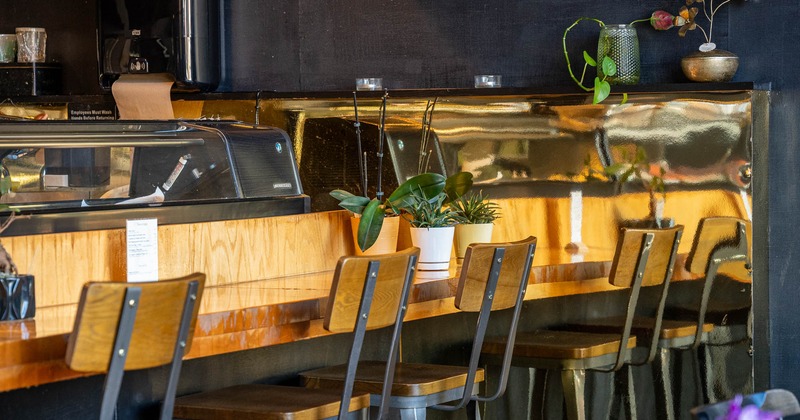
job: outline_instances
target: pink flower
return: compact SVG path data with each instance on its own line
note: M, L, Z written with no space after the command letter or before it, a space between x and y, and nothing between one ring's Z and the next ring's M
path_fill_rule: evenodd
M667 30L673 27L674 25L675 16L665 11L661 10L656 10L658 11L653 12L650 18L650 22L653 27L657 30Z

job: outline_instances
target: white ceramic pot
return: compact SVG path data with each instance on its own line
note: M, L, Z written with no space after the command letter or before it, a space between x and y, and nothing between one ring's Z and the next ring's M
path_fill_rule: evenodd
M481 224L459 224L455 226L455 243L456 255L460 263L463 260L468 246L473 243L486 243L491 242L492 239L493 223L483 223Z
M354 216L350 218L355 251L356 255L374 255L391 253L396 251L398 234L399 223L400 217L385 217L378 237L373 245L366 250L362 252L358 245L357 235L360 218Z
M418 262L418 270L448 270L453 245L454 227L429 228L417 228L411 227L410 232L413 245L420 248L420 254Z

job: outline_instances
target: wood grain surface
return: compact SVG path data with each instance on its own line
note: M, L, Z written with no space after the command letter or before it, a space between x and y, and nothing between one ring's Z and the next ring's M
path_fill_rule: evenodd
M677 234L683 230L683 226L679 225L673 228L665 229L623 229L619 239L609 278L610 283L619 287L631 287L635 278L637 266L642 252L645 245L643 241L646 234L652 234L653 238L643 275L642 286L649 286L658 285L664 282L667 272L670 268L670 263L675 242L678 238Z
M535 237L529 237L525 240L509 243L473 244L468 247L461 273L455 298L455 307L463 311L474 312L480 311L493 261L493 257L496 249L501 248L505 249L497 285L492 300L492 310L499 310L513 307L516 302L520 286L523 282L527 283L528 279L523 277L526 268L524 263L528 260L529 246L537 241Z
M324 327L331 332L349 332L354 330L359 313L359 308L362 298L369 263L373 261L380 263L367 322L367 329L381 328L395 323L400 306L404 285L413 268L409 263L412 256L419 257L419 248L412 247L396 253L370 256L351 256L341 258L337 265L325 316Z
M196 358L284 343L327 335L322 322L337 258L353 253L346 211L337 211L299 215L159 227L159 249L169 258L159 258L160 277L178 277L194 271L207 272L205 297L201 303L193 347L186 357ZM86 375L68 369L64 361L68 334L72 329L82 285L89 280L123 279L125 275L125 230L83 232L9 237L2 242L13 255L21 271L36 275L37 310L36 319L0 323L0 391L19 388ZM585 197L582 236L585 247L577 252L566 252L564 241L570 237L550 224L563 222L567 208L556 199L498 199L504 213L495 226L493 242L511 242L533 235L539 239L525 300L619 290L607 282L618 228L606 220L619 220L646 213L646 195L629 194L617 197L613 206ZM744 217L738 194L715 191L669 193L665 212L686 226L679 253L688 254L697 223L703 217L717 215ZM458 268L453 261L449 275L435 280L415 280L406 320L410 320L455 313L454 298L458 284ZM683 269L685 255L679 256L674 279L697 278Z
M66 363L73 370L84 372L107 372L111 357L115 356L114 345L122 311L125 304L125 291L132 287L141 288L141 295L136 305L136 315L130 344L125 361L126 370L150 368L167 364L171 362L178 339L178 333L190 283L198 283L197 298L201 299L205 275L196 273L179 279L143 283L93 282L86 284L83 289L74 328L66 349ZM197 312L196 307L192 317L192 324L186 344L188 352L191 343Z
M410 363L398 363L395 372L391 395L408 397L428 395L465 386L468 368L464 366L438 365ZM381 362L367 361L359 363L356 373L356 380L354 386L354 391L378 394L382 391L383 377L385 369L385 363ZM345 365L318 369L301 373L306 386L311 388L332 389L341 389L346 371ZM476 372L474 383L484 382L484 370L480 367Z
M697 274L705 274L711 254L718 246L725 244L736 246L738 238L738 229L739 223L744 223L748 244L748 249L752 249L752 223L739 218L727 217L704 218L699 230L692 243L692 249L687 259L686 268L691 272ZM723 264L718 271L749 282L750 274L743 261Z
M190 395L178 398L173 413L176 418L187 419L243 420L314 420L332 418L338 415L342 396L340 390L314 390L296 387L255 384L234 386L214 391ZM349 412L356 411L369 407L369 393L355 393L349 403Z

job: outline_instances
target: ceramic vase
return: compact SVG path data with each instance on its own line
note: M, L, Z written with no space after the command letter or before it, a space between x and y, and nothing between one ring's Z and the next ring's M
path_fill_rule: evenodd
M352 216L351 221L352 235L354 243L355 255L375 255L395 252L397 248L398 229L400 217L385 217L378 238L372 246L363 251L358 246L358 242L357 235L360 217Z
M411 227L410 232L413 245L420 248L420 256L418 260L418 270L448 270L453 246L453 240L455 228L453 225L448 227L428 228L419 228Z
M492 237L493 225L492 223L484 223L480 224L459 224L455 226L455 242L456 256L459 263L463 262L468 246L473 243L486 243L491 242Z

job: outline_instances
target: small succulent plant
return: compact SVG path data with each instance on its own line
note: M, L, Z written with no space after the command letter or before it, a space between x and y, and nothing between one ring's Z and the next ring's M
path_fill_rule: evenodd
M416 190L410 195L411 199L404 208L404 210L412 227L419 228L436 228L454 226L457 222L457 213L452 207L444 205L448 195L442 191L429 199L422 190Z
M480 224L491 223L500 217L499 207L496 203L492 202L481 191L477 193L470 193L460 197L451 203L451 207L456 213L456 220L462 224Z

